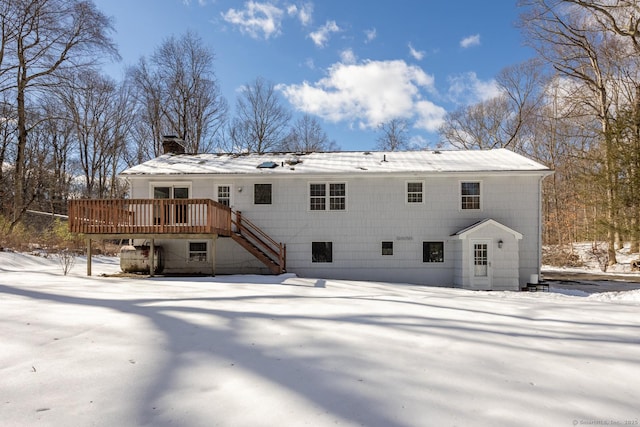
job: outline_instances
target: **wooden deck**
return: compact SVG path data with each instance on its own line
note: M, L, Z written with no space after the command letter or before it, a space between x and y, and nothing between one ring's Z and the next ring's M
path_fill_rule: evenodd
M231 208L209 199L84 199L69 201L69 228L71 232L93 235L131 237L146 235L161 235L171 238L167 235L210 235L231 236Z
M83 199L68 201L69 232L86 234L88 238L88 255L90 259L91 238L102 239L150 239L152 244L154 239L211 238L230 237L264 264L275 274L280 274L286 271L286 245L275 241L257 226L225 205L209 199ZM88 275L90 275L90 263L88 263Z

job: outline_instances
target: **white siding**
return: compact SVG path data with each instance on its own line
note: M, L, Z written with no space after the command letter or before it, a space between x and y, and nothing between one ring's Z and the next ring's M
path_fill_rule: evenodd
M380 280L445 286L460 285L462 275L459 268L461 253L460 244L450 239L452 234L482 219L491 218L522 234L523 238L519 243L520 284L525 284L530 274L539 272L539 209L538 182L541 174L521 175L506 172L501 175L492 173L421 175L417 174L388 176L341 176L231 175L216 175L188 178L182 175L178 181L192 183L192 198L215 198L214 190L216 183L233 185L232 207L261 228L274 239L287 245L287 270L302 276L364 280ZM229 239L219 238L218 243L216 272L254 273L266 271L259 262ZM346 211L309 211L309 182L343 182L347 184ZM460 181L482 181L482 211L460 210ZM441 263L423 263L422 246L423 241L443 241L445 249L445 261ZM311 245L313 241L333 241L333 263L311 263ZM155 179L141 177L130 177L132 197L149 197L150 180L166 182L166 177ZM254 205L253 185L257 183L271 183L273 192L271 205ZM406 182L424 181L424 203L406 204ZM393 256L381 256L381 241L394 241ZM512 278L499 278L508 281Z

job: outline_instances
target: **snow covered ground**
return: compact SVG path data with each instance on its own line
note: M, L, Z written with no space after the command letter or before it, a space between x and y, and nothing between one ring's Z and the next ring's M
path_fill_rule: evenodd
M4 252L0 254L0 425L5 426L466 426L553 426L638 424L640 420L640 290L575 296L560 293L482 292L381 283L304 279L292 275L138 279L97 276L120 270L116 258L94 258L93 277L85 277L85 264L80 259L67 277L56 260Z

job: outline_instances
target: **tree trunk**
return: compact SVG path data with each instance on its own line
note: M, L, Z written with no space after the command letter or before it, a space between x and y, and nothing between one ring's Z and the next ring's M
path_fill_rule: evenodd
M27 78L26 68L23 64L24 58L20 56L21 67L17 77L17 101L18 135L18 144L16 152L16 156L14 172L14 183L15 189L14 198L13 215L9 230L10 233L21 220L25 210L24 203L24 190L25 184L24 180L25 158L25 154L27 142L27 131L26 116L25 93Z

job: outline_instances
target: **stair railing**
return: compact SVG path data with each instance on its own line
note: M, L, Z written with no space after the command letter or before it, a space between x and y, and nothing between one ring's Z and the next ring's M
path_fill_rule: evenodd
M234 231L242 236L255 246L266 255L275 263L280 267L281 272L286 271L286 245L277 242L257 226L243 216L241 211L232 211L232 217L231 222L235 227Z

